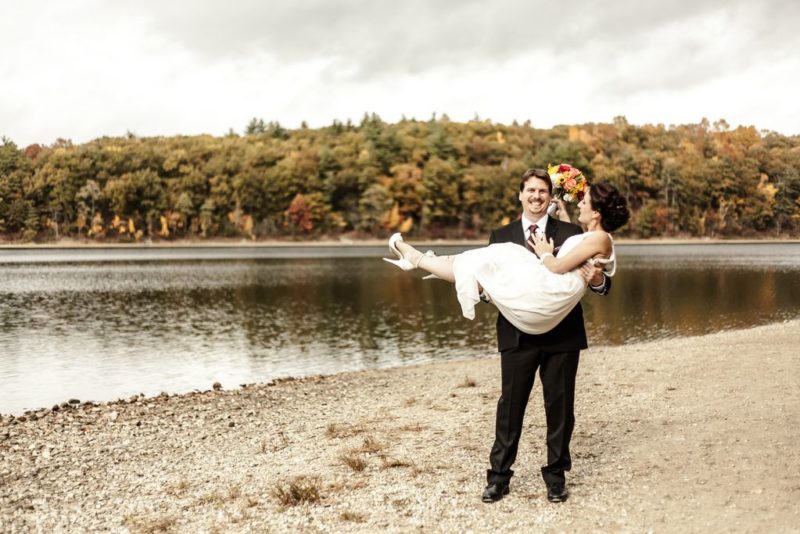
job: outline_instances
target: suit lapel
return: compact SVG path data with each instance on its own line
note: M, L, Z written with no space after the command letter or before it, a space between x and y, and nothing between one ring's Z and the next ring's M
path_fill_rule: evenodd
M522 222L518 220L513 223L511 227L512 241L518 245L525 246L525 237Z
M551 217L549 217L545 232L545 236L548 241L552 239L554 246L554 255L557 256L560 248L563 243L563 239L560 239L560 232L561 222Z
M552 217L548 217L548 219L545 231L545 236L547 240L553 239L554 243L556 241L555 237L558 233L558 221Z

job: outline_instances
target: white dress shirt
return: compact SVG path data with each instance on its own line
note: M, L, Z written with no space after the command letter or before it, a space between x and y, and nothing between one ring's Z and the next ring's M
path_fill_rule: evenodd
M530 227L535 223L537 227L537 235L544 235L549 217L545 214L544 216L534 223L530 222L524 215L521 218L525 240L527 241L530 235Z

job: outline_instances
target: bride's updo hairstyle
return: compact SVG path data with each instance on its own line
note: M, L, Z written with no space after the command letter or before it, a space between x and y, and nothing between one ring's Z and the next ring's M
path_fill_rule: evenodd
M612 232L623 226L628 222L630 214L627 204L626 198L620 194L619 190L608 182L591 183L589 190L592 209L598 211L601 216L600 226L607 232Z

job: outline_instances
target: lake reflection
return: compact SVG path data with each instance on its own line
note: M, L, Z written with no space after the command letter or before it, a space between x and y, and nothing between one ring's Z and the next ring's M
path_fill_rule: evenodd
M283 259L0 265L0 389L3 393L2 413L18 413L25 409L50 405L74 397L84 400L111 399L136 393L177 392L208 388L215 380L227 387L285 376L296 376L494 354L494 307L480 304L475 322L462 319L452 286L440 281L422 281L419 275L397 271L374 258ZM604 298L589 294L583 301L591 345L614 344L714 331L796 318L800 313L800 245L774 262L731 262L728 254L715 263L707 257L676 263L662 256L619 249L621 265L612 294Z

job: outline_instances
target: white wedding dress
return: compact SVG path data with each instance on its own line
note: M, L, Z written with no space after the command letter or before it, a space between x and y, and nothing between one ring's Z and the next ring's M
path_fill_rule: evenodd
M542 334L554 328L580 301L588 285L577 270L562 274L556 274L547 269L533 253L521 245L506 242L494 244L462 253L455 257L453 266L457 296L464 316L471 320L475 317L474 307L479 301L479 284L504 317L520 330L529 334ZM559 252L559 257L564 257L592 232L588 232L567 238ZM616 269L616 260L612 240L612 253L602 269L609 276L613 276Z

